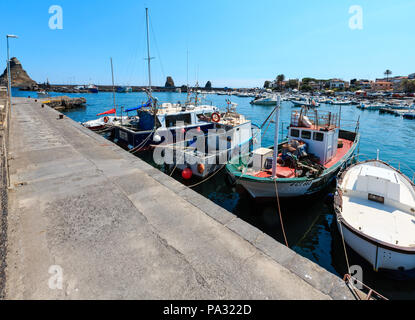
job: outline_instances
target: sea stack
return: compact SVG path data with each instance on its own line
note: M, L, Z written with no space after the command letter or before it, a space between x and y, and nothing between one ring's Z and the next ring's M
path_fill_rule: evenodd
M10 67L12 82L12 87L28 88L32 88L37 87L37 83L35 81L31 79L27 73L23 68L22 65L19 60L15 57L13 57L10 62ZM2 75L0 77L0 86L7 86L8 81L7 78L7 65L6 68Z
M173 80L171 76L168 76L166 81L165 86L167 88L175 88L175 85Z

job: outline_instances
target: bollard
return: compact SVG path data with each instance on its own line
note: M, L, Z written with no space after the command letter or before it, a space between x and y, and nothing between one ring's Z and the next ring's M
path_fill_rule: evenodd
M59 119L63 119L64 117L64 115L63 114L59 114Z

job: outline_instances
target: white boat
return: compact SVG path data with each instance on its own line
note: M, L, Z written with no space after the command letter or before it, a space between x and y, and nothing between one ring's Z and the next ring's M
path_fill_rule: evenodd
M320 105L319 103L312 99L308 99L306 100L291 100L291 103L293 103L295 107L296 106L302 106L314 108L315 107L319 107Z
M106 129L115 125L118 125L130 123L133 121L137 121L140 119L137 117L131 117L125 116L121 117L115 116L105 116L100 118L82 123L83 126L93 131L97 131Z
M37 94L38 98L46 98L50 97L49 93L45 91L38 91Z
M271 96L261 97L257 98L250 102L251 104L258 105L274 105L274 107L277 103L277 98L273 95Z
M385 162L377 160L370 160L352 165L342 174L338 182L338 187L335 197L335 209L339 231L343 234L345 242L355 251L373 266L374 270L388 270L406 272L415 269L415 186L406 176Z

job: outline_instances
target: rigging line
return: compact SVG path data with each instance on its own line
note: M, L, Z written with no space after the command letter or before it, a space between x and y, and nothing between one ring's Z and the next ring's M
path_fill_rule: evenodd
M160 65L163 76L163 78L166 78L166 74L165 74L163 65L161 55L159 49L157 40L152 23L152 21L150 18L150 25L153 36L156 49L157 53L157 54L159 58Z
M283 222L281 209L280 204L280 200L278 190L277 182L277 178L275 178L274 181L275 188L277 201L279 215L280 219L281 227L283 234L286 246L289 248L288 242L287 239Z

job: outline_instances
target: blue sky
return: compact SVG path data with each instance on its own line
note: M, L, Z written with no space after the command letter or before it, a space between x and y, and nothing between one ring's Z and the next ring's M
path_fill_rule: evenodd
M415 72L415 1L326 0L211 0L207 1L169 0L121 0L117 1L101 0L30 0L4 1L0 3L1 20L0 59L4 68L6 58L5 37L7 33L17 34L20 38L11 42L11 54L18 57L31 77L40 83L49 78L52 83L84 83L111 84L111 77L109 57L113 57L117 84L143 85L147 83L145 31L145 6L150 8L152 55L154 85L164 85L166 76L172 76L177 86L185 84L188 76L191 85L198 79L202 86L210 79L214 86L232 86L245 87L262 86L265 79L273 79L282 72L288 78L316 77L321 78L339 77L345 79L382 77L384 69L391 69L394 75L406 75ZM48 10L51 5L60 5L63 10L63 30L51 30L48 25L50 16ZM349 8L353 5L360 5L363 10L363 30L353 30L349 28ZM189 54L189 68L187 68L187 50Z

